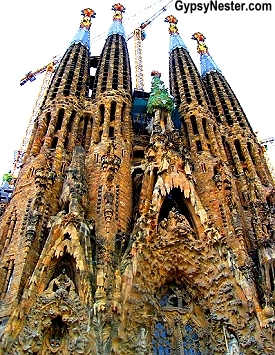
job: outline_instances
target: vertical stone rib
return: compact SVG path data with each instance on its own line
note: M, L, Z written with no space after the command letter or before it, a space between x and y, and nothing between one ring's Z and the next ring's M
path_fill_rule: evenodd
M88 188L91 202L89 212L89 216L95 219L97 235L103 237L109 249L114 250L114 237L119 230L127 232L131 215L132 198L131 193L132 187L130 167L131 163L132 140L131 119L131 90L130 65L124 32L122 24L121 3L114 6L116 14L101 54L95 77L95 82L92 96L94 100L94 123L92 129L92 141L87 159L88 171ZM96 202L94 197L98 195L98 187L100 187L100 193Z
M268 173L268 168L266 164L264 168L261 161L265 161L264 156L257 159L253 159L252 146L254 151L259 148L259 144L247 118L237 98L232 89L218 68L213 59L208 52L208 48L205 43L205 37L200 33L198 32L193 35L193 39L197 40L198 44L197 49L201 59L201 70L204 84L210 98L213 111L217 122L221 123L219 128L228 141L231 136L238 137L241 151L245 158L242 162L239 158L234 160L234 166L232 166L232 170L237 169L238 174L243 174L244 169L248 169L250 174L257 178L259 177L262 183L266 185L270 185L272 179L267 177L272 175ZM231 145L231 151L233 156L237 154L235 144ZM250 148L248 150L248 143Z

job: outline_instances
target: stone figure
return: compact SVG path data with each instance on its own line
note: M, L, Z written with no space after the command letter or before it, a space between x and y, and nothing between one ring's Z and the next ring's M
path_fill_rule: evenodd
M145 355L147 351L146 352L147 348L146 338L148 333L145 329L146 328L141 328L140 330L139 339L137 343L136 344L136 354L141 355Z
M241 355L239 346L238 342L236 338L233 334L230 334L230 338L228 346L228 351L227 355Z
M66 272L67 271L64 267L58 277L54 278L50 283L46 291L46 293L59 293L59 294L65 291L72 299L75 295L75 286L73 282L69 277Z

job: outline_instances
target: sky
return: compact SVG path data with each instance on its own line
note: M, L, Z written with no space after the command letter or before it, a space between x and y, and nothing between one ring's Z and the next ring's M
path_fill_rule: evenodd
M272 11L213 11L205 13L198 11L185 13L175 9L176 1L172 1L168 8L146 30L146 38L143 42L143 61L146 92L150 90L151 70L157 70L162 73L162 79L168 88L169 52L169 43L168 24L164 22L165 17L172 14L177 17L179 32L195 63L199 69L199 55L196 51L196 42L191 39L192 34L198 31L204 34L209 51L238 98L254 131L259 133L260 140L275 137L274 108L274 85L275 79L273 49L273 38L275 18L275 4L272 4ZM2 37L1 66L1 75L0 162L0 177L13 167L13 151L20 149L43 79L43 73L35 81L26 83L23 87L18 84L28 71L34 71L52 61L54 56L65 52L78 29L81 18L81 10L89 6L96 11L96 18L92 19L91 34L91 55L100 55L109 28L112 22L113 11L110 9L115 2L106 0L100 2L83 0L74 1L70 0L24 1L15 0L11 3L2 1L0 7L0 28ZM125 0L121 3L127 8L124 17L124 26L126 34L130 33L141 23L146 20L166 4L169 0ZM134 69L134 53L133 39L128 41L128 47L132 69ZM275 165L275 147L270 144L268 150L271 162ZM199 1L191 0L194 4Z

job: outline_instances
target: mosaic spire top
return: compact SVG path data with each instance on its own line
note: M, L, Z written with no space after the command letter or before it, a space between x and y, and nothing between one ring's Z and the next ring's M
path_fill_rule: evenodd
M91 18L95 18L95 12L91 8L87 8L83 10L82 9L81 14L83 17L81 21L80 26L78 30L71 43L71 44L75 44L80 43L84 46L90 51L90 36Z
M170 44L169 52L171 53L175 48L183 48L187 50L188 50L181 37L178 31L177 25L178 21L175 16L171 15L170 15L165 18L165 22L168 22L169 24Z
M122 36L126 39L126 37L123 25L122 24L122 20L123 18L122 13L124 13L126 9L125 8L121 3L116 3L116 4L112 6L112 10L116 12L115 13L113 16L113 22L108 32L108 38L110 35L117 34L118 34Z
M152 71L151 76L153 76L151 84L151 91L149 99L148 98L147 111L150 113L154 113L157 109L167 111L170 113L172 113L174 107L172 95L169 95L167 88L165 88L164 82L160 79L161 75L158 71Z
M208 73L212 71L220 72L221 74L221 71L216 64L211 56L208 51L208 47L206 46L205 41L206 37L201 33L197 32L192 35L192 39L196 40L197 42L197 51L200 55L201 73L202 77L203 77Z

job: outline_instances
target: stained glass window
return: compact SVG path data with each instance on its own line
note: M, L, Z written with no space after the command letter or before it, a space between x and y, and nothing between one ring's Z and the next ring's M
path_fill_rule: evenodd
M166 330L163 324L159 322L158 322L155 327L155 331L154 331L152 343L153 345L153 354L156 355L170 355L170 342L168 338Z
M183 345L184 351L184 355L202 355L201 351L198 349L200 348L199 339L198 335L194 331L192 326L188 324L187 323L184 327Z

